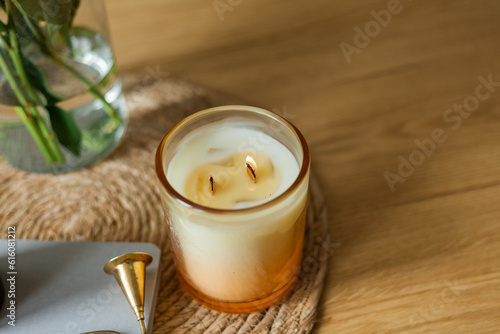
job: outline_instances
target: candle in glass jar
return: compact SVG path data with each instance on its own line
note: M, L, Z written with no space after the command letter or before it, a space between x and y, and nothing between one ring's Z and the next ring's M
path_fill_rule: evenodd
M267 307L287 295L298 276L302 253L309 170L309 157L305 140L293 127L269 112L261 109L243 106L230 106L213 108L193 115L184 120L171 130L160 143L156 160L157 173L165 191L162 196L167 214L170 239L179 278L184 289L194 298L206 306L225 312L251 312Z

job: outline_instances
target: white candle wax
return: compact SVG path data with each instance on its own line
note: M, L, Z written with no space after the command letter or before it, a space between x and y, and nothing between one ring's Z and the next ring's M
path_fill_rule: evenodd
M194 169L204 164L230 158L237 154L245 156L251 156L255 161L257 171L259 175L259 166L265 163L266 158L270 159L274 173L266 181L275 177L278 189L273 189L273 192L250 202L237 202L232 208L244 208L258 205L276 198L292 185L299 173L299 167L296 160L289 150L280 143L268 135L254 129L245 128L244 122L233 120L225 121L208 125L185 137L178 147L175 155L167 169L167 179L178 192L189 199L210 207L210 197L194 199L187 196L185 187ZM244 168L245 160L241 160L241 166L235 166L236 161L229 159L232 164L216 169L213 175L215 183L224 186L230 179L232 183L241 182L242 177L249 182L252 181L245 175L234 175L242 169L234 171L238 167ZM248 186L250 192L266 186L261 181L256 184ZM209 188L209 175L208 168L204 180ZM256 156L262 157L260 162ZM219 197L215 193L213 197ZM246 196L243 192L241 196Z

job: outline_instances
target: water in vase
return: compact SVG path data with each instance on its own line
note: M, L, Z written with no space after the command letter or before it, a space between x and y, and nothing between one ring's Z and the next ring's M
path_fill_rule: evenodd
M29 58L41 69L51 92L63 99L57 105L71 113L82 133L80 156L76 156L64 147L59 145L65 163L48 164L30 134L14 110L17 100L6 80L5 74L0 72L0 152L5 160L15 167L33 172L48 173L56 173L68 171L87 166L109 154L116 146L126 130L125 104L121 84L117 77L112 50L108 42L98 33L82 27L73 27L70 42L71 48L60 53L67 65L75 71L73 73L44 55L35 45L28 45L24 50ZM117 113L118 117L111 117L104 107L103 102L96 98L94 92L99 92ZM82 82L82 76L87 82Z

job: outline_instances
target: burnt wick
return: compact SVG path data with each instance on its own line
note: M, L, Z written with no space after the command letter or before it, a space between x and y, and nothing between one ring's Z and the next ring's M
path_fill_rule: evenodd
M246 163L247 174L251 177L252 180L255 184L257 182L257 178L256 173L253 167L248 163Z
M215 184L214 179L212 175L210 175L209 178L209 190L212 196L214 195L215 191Z

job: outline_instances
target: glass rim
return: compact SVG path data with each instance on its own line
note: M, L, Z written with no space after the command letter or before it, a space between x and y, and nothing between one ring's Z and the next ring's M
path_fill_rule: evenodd
M299 130L291 123L279 115L262 108L242 105L227 105L216 107L208 108L190 115L183 119L171 128L163 137L158 146L155 156L155 168L157 176L164 190L179 203L186 207L198 212L221 214L226 214L230 213L237 214L264 210L272 206L286 198L297 189L308 174L310 161L309 149L305 138ZM269 201L250 207L234 209L223 209L206 206L195 202L188 199L178 192L174 188L167 179L165 171L163 167L163 156L166 145L173 136L179 130L193 121L207 115L230 110L247 111L266 116L280 122L295 135L303 155L299 173L293 183L281 194Z

